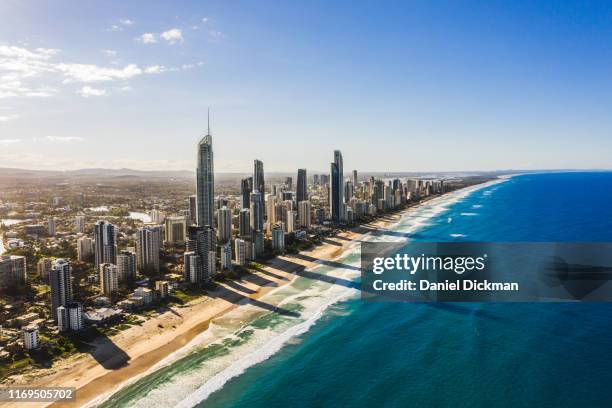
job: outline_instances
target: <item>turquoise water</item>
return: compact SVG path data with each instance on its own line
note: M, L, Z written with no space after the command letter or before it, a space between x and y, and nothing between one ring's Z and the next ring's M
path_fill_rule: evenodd
M251 318L245 320L243 308L214 321L210 342L206 335L171 363L142 378L111 397L103 407L262 407L413 406L506 407L527 406L611 406L612 394L612 304L458 303L361 303L353 283L358 277L359 252L354 250L332 264L322 265L263 299L268 307L252 307ZM431 203L403 218L399 225L375 234L374 240L463 241L612 241L612 172L523 175L476 191L448 205L453 196ZM285 313L270 310L270 305L278 305Z
M202 407L427 406L503 407L530 406L560 407L573 406L611 406L612 400L612 304L464 304L363 303L357 298L336 304L306 333L272 357L231 380L198 406ZM423 241L612 241L612 173L566 173L521 176L474 193L453 206L409 238Z

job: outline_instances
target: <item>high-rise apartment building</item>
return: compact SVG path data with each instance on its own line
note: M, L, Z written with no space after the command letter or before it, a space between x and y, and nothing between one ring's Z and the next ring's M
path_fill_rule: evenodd
M217 215L217 234L218 240L220 244L224 244L230 241L232 237L232 216L231 211L228 207L224 206L218 210Z
M174 244L183 244L186 238L187 220L184 216L172 216L166 218L165 223L165 243L173 245Z
M140 228L137 232L136 246L137 262L137 268L141 273L145 272L158 274L160 269L159 264L159 259L161 243L161 228L158 226L147 226Z
M51 290L51 309L54 319L58 320L58 308L66 305L72 301L72 291L71 268L70 263L63 259L58 259L53 262L49 277L49 281Z
M117 292L119 288L118 283L119 282L118 275L118 269L116 265L106 263L99 266L99 272L100 290L103 295L110 297Z
M296 201L299 202L308 200L307 183L307 173L306 169L298 169L297 179L296 192Z
M94 226L94 242L95 264L97 269L101 263L109 263L116 264L117 244L117 228L112 224L106 221L98 221Z
M137 262L136 257L136 252L128 249L129 250L121 250L117 256L117 264L118 278L119 282L131 282L135 280L136 276L136 266Z
M207 134L202 138L198 144L197 165L196 179L197 213L197 226L203 226L209 225L214 228L214 175L213 154L212 137L210 133L210 127L209 125Z
M330 193L330 211L333 222L339 223L344 221L344 191L343 160L341 152L338 150L334 150L334 160L331 164L330 179L331 186Z

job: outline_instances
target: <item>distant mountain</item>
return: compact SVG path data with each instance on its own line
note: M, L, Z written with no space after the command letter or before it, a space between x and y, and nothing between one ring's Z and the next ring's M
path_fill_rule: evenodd
M60 171L48 170L35 170L11 168L0 168L0 177L9 178L33 178L78 177L103 177L107 178L122 177L166 178L181 178L194 177L196 173L185 170L173 171L151 171L127 169L126 168L118 169L112 169L96 168Z

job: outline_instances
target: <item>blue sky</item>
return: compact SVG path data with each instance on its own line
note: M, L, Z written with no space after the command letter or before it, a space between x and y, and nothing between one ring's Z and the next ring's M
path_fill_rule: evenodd
M42 1L2 0L0 10L0 167L63 169L94 167L153 169L190 169L195 167L195 146L206 127L206 108L211 107L216 171L251 171L253 158L264 160L266 171L293 171L300 166L315 171L327 170L335 148L343 151L345 168L367 171L426 171L567 168L611 168L612 143L612 2L435 1L357 2L332 1L170 2L132 1Z

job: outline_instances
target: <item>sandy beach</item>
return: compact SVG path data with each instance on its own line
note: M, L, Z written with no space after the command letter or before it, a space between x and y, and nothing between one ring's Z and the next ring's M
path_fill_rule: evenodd
M334 237L326 238L324 244L296 255L280 256L271 260L263 267L243 276L241 280L224 283L209 296L203 296L183 306L171 308L146 320L141 326L134 326L100 343L92 354L82 353L56 363L52 368L31 371L24 375L11 378L3 385L53 386L76 387L78 402L50 404L55 407L73 407L82 406L102 395L117 389L128 380L145 373L169 355L185 346L193 339L208 328L211 321L246 303L251 303L266 308L271 306L257 300L268 292L292 281L300 270L316 266L316 260L330 260L339 256L350 245L372 229L384 228L397 221L409 208L401 212L383 217L372 223L358 227L351 231L341 232ZM27 406L44 406L50 403L28 403ZM11 404L0 404L0 407L11 406Z
M27 403L26 406L80 407L97 403L135 379L148 374L171 361L170 355L190 352L189 343L208 329L212 322L229 314L238 315L241 322L249 322L252 318L253 306L258 310L282 311L262 297L292 282L310 268L319 267L321 261L330 261L354 249L354 242L366 239L365 235L390 228L402 218L430 203L436 206L443 206L473 191L504 181L500 178L495 180L462 189L448 195L431 197L396 213L384 215L373 222L361 225L325 239L323 244L298 254L279 256L252 270L240 279L223 283L214 291L187 304L164 309L151 316L140 326L134 326L100 342L92 353L81 353L56 363L50 369L39 369L5 380L2 385L12 385L73 387L77 388L77 401L66 403ZM12 407L14 404L0 403L0 407Z

